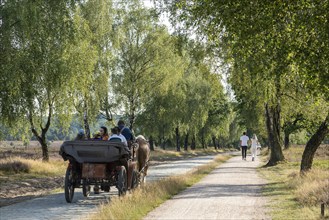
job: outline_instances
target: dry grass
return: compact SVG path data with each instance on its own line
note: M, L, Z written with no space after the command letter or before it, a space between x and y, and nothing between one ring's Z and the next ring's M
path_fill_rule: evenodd
M21 141L0 141L0 159L4 159L12 157L17 157L36 160L41 159L42 159L42 152L40 144L36 141L32 141L28 144L26 145ZM62 141L57 141L55 142L51 142L48 149L49 153L49 157L51 161L53 159L57 159L61 158L59 154L58 154Z
M174 160L186 158L189 158L197 156L209 155L213 154L217 154L220 152L224 152L224 149L216 150L213 148L201 149L199 148L195 150L191 150L185 151L183 150L179 152L176 151L176 149L170 149L164 150L160 148L156 148L154 152L153 150L151 153L151 160L157 161ZM229 151L234 149L225 149L225 151Z
M162 203L186 188L192 185L201 180L201 178L209 173L222 162L227 160L229 157L220 155L221 156L216 157L215 161L205 165L199 167L191 172L186 174L168 178L158 181L147 184L143 187L135 190L130 194L122 198L121 197L113 199L109 204L104 204L99 207L99 211L95 214L89 216L89 219L141 219L149 212L160 205Z
M3 161L0 162L0 171L2 171L6 173L12 174L13 173L28 173L30 172L30 168L29 164L23 162L19 160L11 159Z
M29 159L18 157L9 157L11 158L1 159L0 162L0 172L1 176L5 175L8 176L13 174L26 173L36 176L43 176L47 177L52 176L62 176L65 172L65 171L67 164L68 163L58 159L52 160L48 162L44 162L41 160L37 160ZM22 168L19 170L15 169L20 166Z
M271 213L273 219L321 219L320 212L320 203L326 203L327 205L325 218L329 218L328 212L329 196L329 175L328 146L321 146L317 152L313 162L313 169L303 176L299 174L300 166L300 162L304 148L299 146L295 146L287 150L284 151L286 162L278 164L277 166L259 169L262 174L270 183L264 188L264 195L269 196Z
M318 180L304 181L301 185L297 187L296 192L296 196L298 201L302 204L308 206L314 206L318 205L322 203L329 204L329 183L328 179L324 179L326 180Z

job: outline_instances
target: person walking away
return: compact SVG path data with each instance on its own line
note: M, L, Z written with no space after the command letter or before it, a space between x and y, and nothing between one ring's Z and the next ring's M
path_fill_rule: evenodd
M253 137L251 139L251 149L252 161L254 161L257 154L257 147L259 143L257 138L256 134L253 134Z
M240 138L240 144L242 152L242 159L245 160L246 160L247 149L248 145L249 138L246 134L246 132L243 132L243 134Z

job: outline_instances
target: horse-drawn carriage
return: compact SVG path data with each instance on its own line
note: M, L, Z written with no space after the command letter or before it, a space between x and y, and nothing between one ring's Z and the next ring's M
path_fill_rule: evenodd
M88 196L90 191L90 185L96 185L101 187L105 191L109 191L111 187L115 186L118 190L119 196L124 195L126 191L137 187L140 182L143 171L147 163L145 163L141 169L137 170L136 152L139 147L139 144L133 144L130 149L122 143L118 142L100 141L91 140L87 141L67 141L62 144L59 154L62 156L65 161L70 160L66 171L65 180L65 198L68 203L72 203L75 188L82 188L83 194L84 196Z

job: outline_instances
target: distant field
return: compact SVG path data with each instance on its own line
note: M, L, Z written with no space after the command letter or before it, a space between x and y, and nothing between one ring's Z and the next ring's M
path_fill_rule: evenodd
M21 141L0 141L0 159L9 157L13 157L17 156L30 159L38 159L42 158L42 155L41 146L38 141L30 141L30 143L26 146L23 145L25 144ZM49 154L50 158L56 158L60 157L58 153L60 147L63 142L64 141L53 141L55 142L50 142L49 149Z
M0 141L0 159L11 157L21 157L29 159L41 159L42 155L41 146L38 141L31 141L26 147L22 141ZM181 159L189 157L207 155L211 154L215 154L224 150L216 150L212 147L210 147L206 149L198 148L193 151L190 150L186 152L182 149L181 152L177 152L175 148L169 148L166 150L162 150L161 148L157 148L153 151L151 155L151 159L159 161L175 159ZM60 147L63 141L54 141L50 142L49 149L49 153L50 159L54 158L58 158L60 157L58 153ZM234 151L237 149L225 149L225 151Z
M41 146L38 141L30 141L30 143L26 146L25 147L23 141L0 141L0 148L16 147L19 148L28 148L39 147ZM60 145L64 142L62 141L51 141L50 143L50 147L60 147Z

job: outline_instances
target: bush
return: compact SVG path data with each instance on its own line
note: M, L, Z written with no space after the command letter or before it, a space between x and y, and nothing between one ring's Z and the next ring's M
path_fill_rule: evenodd
M322 203L329 204L329 179L324 179L326 180L316 180L312 182L307 182L298 187L297 192L297 200L303 204L306 205L317 205Z
M30 165L26 163L24 163L18 160L9 160L0 163L0 170L5 172L12 173L29 173L30 171Z

